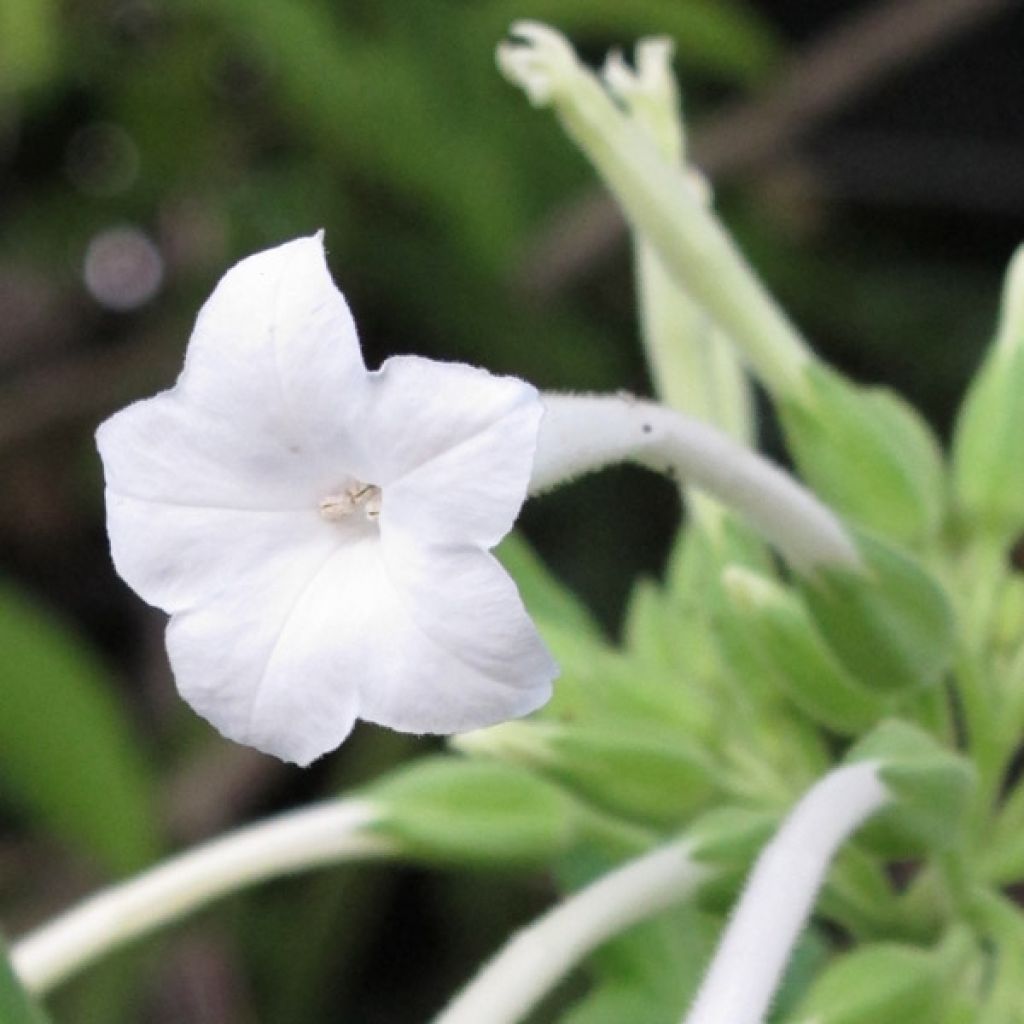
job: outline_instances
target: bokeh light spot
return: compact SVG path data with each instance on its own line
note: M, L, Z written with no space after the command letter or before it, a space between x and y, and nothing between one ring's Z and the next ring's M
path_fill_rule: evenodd
M153 298L159 289L164 277L164 261L157 247L146 234L137 228L129 226L119 226L106 229L94 235L87 248L84 263L83 274L86 287L98 303L109 309L123 312L138 308Z

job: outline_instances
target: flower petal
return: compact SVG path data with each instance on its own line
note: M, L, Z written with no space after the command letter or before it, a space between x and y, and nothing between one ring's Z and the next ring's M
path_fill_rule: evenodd
M345 299L332 282L325 258L321 234L285 244L240 261L222 279L200 312L178 384L188 403L223 417L243 431L276 437L293 446L326 450L352 446L352 424L358 423L365 394L366 371L361 356L356 329Z
M357 716L404 731L448 733L478 728L530 712L548 698L555 669L521 606L513 583L488 555L470 550L421 559L418 570L436 580L431 593L421 585L415 594L399 595L382 559L382 543L372 536L356 542L270 554L211 600L171 618L167 644L179 690L192 707L228 737L302 765L341 744ZM470 614L462 625L446 621L451 613Z
M222 420L186 405L175 390L135 404L110 418L96 433L106 477L107 527L115 568L144 600L173 614L230 585L234 577L275 549L302 542L307 534L336 535L317 513L317 500L337 478L334 466L294 451L272 435L243 435Z
M408 532L439 543L493 546L510 530L526 496L543 407L536 389L517 378L496 376L462 364L444 363L413 357L395 357L386 361L378 372L370 375L371 397L366 410L366 427L372 442L378 482L384 489L383 517Z
M294 553L297 546L331 543L330 528L311 507L302 514L292 511L208 508L156 503L107 491L107 525L114 564L119 574L146 602L172 614L199 605L222 590L232 586L254 566L284 550Z
M205 602L172 618L167 633L168 651L178 688L185 700L227 737L303 766L341 743L351 730L358 711L360 680L371 667L376 647L387 639L387 623L378 618L387 583L377 568L376 539L352 543L332 542L284 550L255 564L248 573Z
M297 508L314 504L321 471L316 461L275 433L247 432L232 421L186 404L177 388L144 401L137 402L106 420L97 431L97 442L109 491L120 496L173 505L225 508L240 510Z
M402 606L390 625L393 635L401 628L405 665L401 672L372 675L362 688L360 717L401 731L449 733L468 731L529 713L548 701L558 669L525 610L513 581L490 554L470 547L446 548L419 545L398 531L384 529L381 548L386 568Z

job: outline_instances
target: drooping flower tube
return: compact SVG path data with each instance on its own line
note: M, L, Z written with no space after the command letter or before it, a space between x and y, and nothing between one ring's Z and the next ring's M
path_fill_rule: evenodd
M182 697L226 736L304 765L343 742L358 718L412 733L454 733L524 715L547 701L557 669L521 603L515 585L488 551L509 532L526 496L543 408L536 390L521 380L412 356L390 358L372 373L364 366L350 309L330 278L319 234L246 258L225 275L200 314L176 386L113 415L96 435L105 470L108 527L115 568L143 599L170 614L166 646Z

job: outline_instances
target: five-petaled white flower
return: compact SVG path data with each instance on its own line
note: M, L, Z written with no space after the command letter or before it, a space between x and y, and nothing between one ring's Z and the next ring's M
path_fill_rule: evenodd
M533 386L467 366L408 356L388 359L377 372L366 371L347 304L330 279L319 234L245 259L226 274L200 313L176 387L115 414L96 435L106 474L108 527L114 562L121 575L146 601L170 613L166 645L183 698L227 736L302 765L339 745L358 718L417 734L467 731L528 713L547 700L557 669L524 609L515 586L489 552L511 527L526 496L543 404Z

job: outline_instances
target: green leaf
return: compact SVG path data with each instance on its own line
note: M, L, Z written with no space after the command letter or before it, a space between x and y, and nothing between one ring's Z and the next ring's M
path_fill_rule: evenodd
M561 1024L621 1024L628 1021L644 1022L644 1024L677 1024L684 1007L681 999L673 1002L659 998L648 990L644 985L616 979L597 986L568 1012L559 1018Z
M867 534L857 534L857 547L865 563L865 572L840 568L821 568L815 578L801 581L801 588L812 617L840 661L855 678L870 689L889 692L937 684L951 662L957 625L952 605L939 583L912 557Z
M673 607L669 607L654 584L641 584L645 621L642 627L647 635L642 650L624 654L610 645L588 610L550 571L522 537L510 535L495 553L518 585L525 604L562 670L552 699L539 716L557 721L621 723L625 718L637 722L673 722L683 731L703 732L709 715L698 694L680 684L680 660L689 649L698 657L703 649L697 641L680 650L680 641L695 640ZM661 641L676 638L667 651Z
M514 533L509 535L495 550L495 554L517 584L523 601L531 615L541 624L542 631L546 624L584 639L603 640L602 630L584 604L563 584L556 578L529 544L521 535Z
M941 1020L945 1000L943 969L944 959L932 951L923 950L893 942L880 942L862 946L834 960L818 978L791 1018L793 1024L900 1024Z
M609 647L590 645L565 658L565 648L559 648L559 662L564 674L556 681L553 699L533 719L565 724L584 725L643 733L652 732L684 736L701 741L709 740L715 731L716 706L710 694L692 684L686 668L663 661L643 660L632 652L620 652Z
M827 961L829 954L829 944L822 932L812 926L800 938L795 946L773 1002L773 1008L769 1020L773 1022L782 1019L805 994Z
M859 387L824 367L811 364L806 370L806 386L800 398L780 401L779 410L788 444L802 476L825 501L854 523L902 542L919 542L935 534L946 512L945 473L940 448L931 430L914 409L901 398L885 389Z
M738 567L731 567L723 576L724 587L732 602L732 611L740 621L741 629L758 662L761 673L777 690L813 720L842 735L857 735L877 722L885 713L885 704L878 696L852 679L827 646L798 597L786 588L772 580Z
M116 873L127 873L152 860L158 852L158 827L150 766L138 744L131 725L112 690L108 672L87 645L70 630L24 598L11 587L0 585L0 649L4 654L0 685L0 793L68 842L74 843Z
M13 971L4 943L0 939L0 1024L47 1024L49 1019L42 1009L35 1003L24 989Z
M703 814L687 827L686 835L692 846L693 860L715 867L716 872L729 873L746 872L759 852L778 827L779 817L776 813L743 807L719 806Z
M953 480L957 499L976 525L1012 535L1024 526L1024 467L1021 460L1020 445L1024 432L1024 250L1023 246L1014 256L1007 274L998 334L981 367L971 384L956 422L953 445Z
M543 863L569 847L577 835L578 816L575 802L562 790L520 767L498 762L451 756L439 756L415 761L367 788L366 796L384 806L385 818L377 829L398 839L403 850L421 858L444 862L498 864Z

